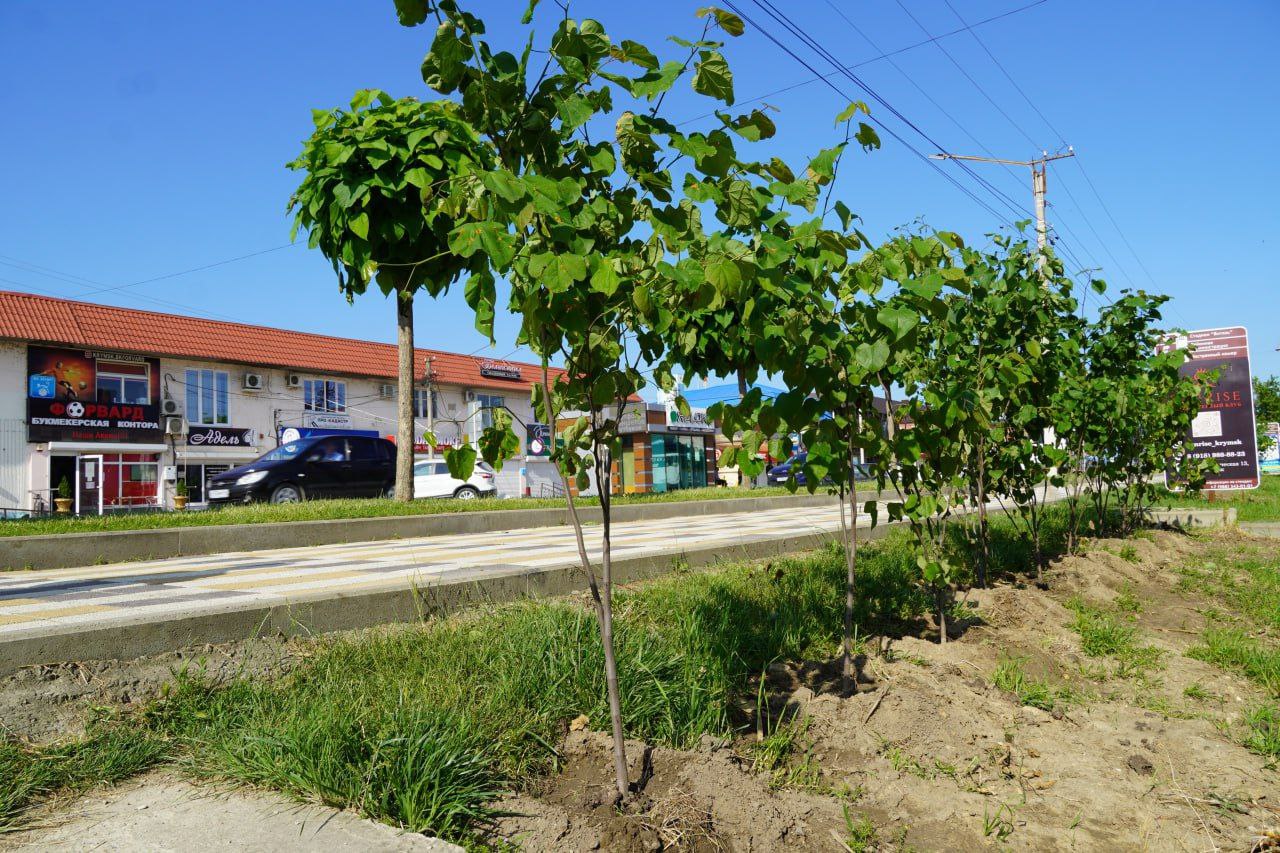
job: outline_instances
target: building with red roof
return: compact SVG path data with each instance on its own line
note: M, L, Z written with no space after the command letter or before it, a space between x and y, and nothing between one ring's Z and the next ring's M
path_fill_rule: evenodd
M254 458L283 440L315 433L394 435L397 359L395 345L273 328L0 291L0 512L45 509L63 478L69 481L80 512L126 507L167 505L180 481L185 483L193 503L203 502L205 484L211 475ZM415 421L417 429L435 436L435 447L422 440L415 449L429 456L440 446L474 442L497 408L509 410L526 436L526 455L506 465L498 478L500 494L551 493L558 479L546 458L549 441L546 428L536 423L530 400L531 386L541 380L541 366L419 348L415 353ZM563 373L553 367L552 382Z

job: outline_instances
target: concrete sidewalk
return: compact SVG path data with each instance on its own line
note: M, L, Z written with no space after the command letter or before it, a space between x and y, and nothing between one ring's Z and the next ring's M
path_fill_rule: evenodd
M245 639L254 635L317 633L420 618L424 613L445 611L481 602L566 593L583 586L572 528L558 527L222 554L103 566L0 574L0 673L40 662L133 657L206 643ZM623 582L665 573L679 560L691 565L772 555L817 546L839 529L839 509L833 500L825 506L627 522L614 525L614 554L617 579ZM598 558L601 529L589 526L585 531L590 552Z

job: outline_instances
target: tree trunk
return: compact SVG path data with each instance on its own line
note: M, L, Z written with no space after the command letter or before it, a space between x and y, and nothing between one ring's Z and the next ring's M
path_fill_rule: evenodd
M398 380L397 385L397 449L396 454L394 496L397 501L410 502L414 497L413 469L414 455L414 432L413 409L414 367L413 295L411 291L396 290L395 294L397 309Z
M739 398L739 405L743 401L748 391L748 387L744 372L739 371L737 378ZM745 477L740 464L739 466L739 477L740 481L739 486L745 485L749 490L755 487L754 479L749 480ZM758 452L758 447L755 451Z
M854 443L851 436L849 443L850 456L849 487L850 515L846 545L846 583L844 617L842 684L844 695L851 695L856 689L856 675L854 663L854 644L853 633L854 611L856 600L856 578L857 538L856 534L857 514L857 488L852 466L852 454Z
M943 588L940 586L935 589L935 595L940 634L940 643L944 644L948 642L947 631L947 627L945 611L945 598Z
M979 523L978 537L979 541L977 575L977 584L979 588L986 588L987 582L989 551L989 527L987 510L985 442L979 442L977 466L977 493L976 498Z
M615 780L620 800L626 800L629 792L629 784L616 657L613 638L611 534L611 458L607 448L601 452L597 444L597 485L600 497L602 517L602 596L599 609L600 628L605 660L606 680L614 746L614 760Z

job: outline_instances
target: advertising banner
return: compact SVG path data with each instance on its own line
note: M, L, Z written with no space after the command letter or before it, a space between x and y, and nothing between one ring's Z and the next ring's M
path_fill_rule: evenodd
M1189 350L1188 358L1179 370L1185 376L1193 376L1203 372L1216 370L1219 374L1206 405L1193 420L1190 431L1195 458L1209 458L1217 461L1220 471L1209 476L1204 489L1211 491L1258 488L1259 482L1257 440L1246 329L1242 327L1225 328L1195 331L1175 336L1174 347Z
M526 427L526 457L549 457L551 452L551 430L549 425L538 423L528 423Z
M29 442L53 441L158 443L164 440L159 408L160 372L158 359L128 354L28 346L28 391L27 406Z
M1271 422L1266 425L1264 432L1271 439L1268 448L1259 454L1259 466L1262 472L1280 474L1280 423Z

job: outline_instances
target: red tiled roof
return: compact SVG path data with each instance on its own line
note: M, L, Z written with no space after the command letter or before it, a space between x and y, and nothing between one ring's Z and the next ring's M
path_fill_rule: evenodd
M114 307L0 290L0 339L226 362L334 374L393 379L397 376L397 351L394 345L251 325ZM425 376L429 358L436 384L489 388L522 388L539 381L539 366L512 362L521 368L522 380L507 380L480 375L480 367L486 358L418 348L415 352L415 376ZM557 368L552 368L552 381L564 372Z

